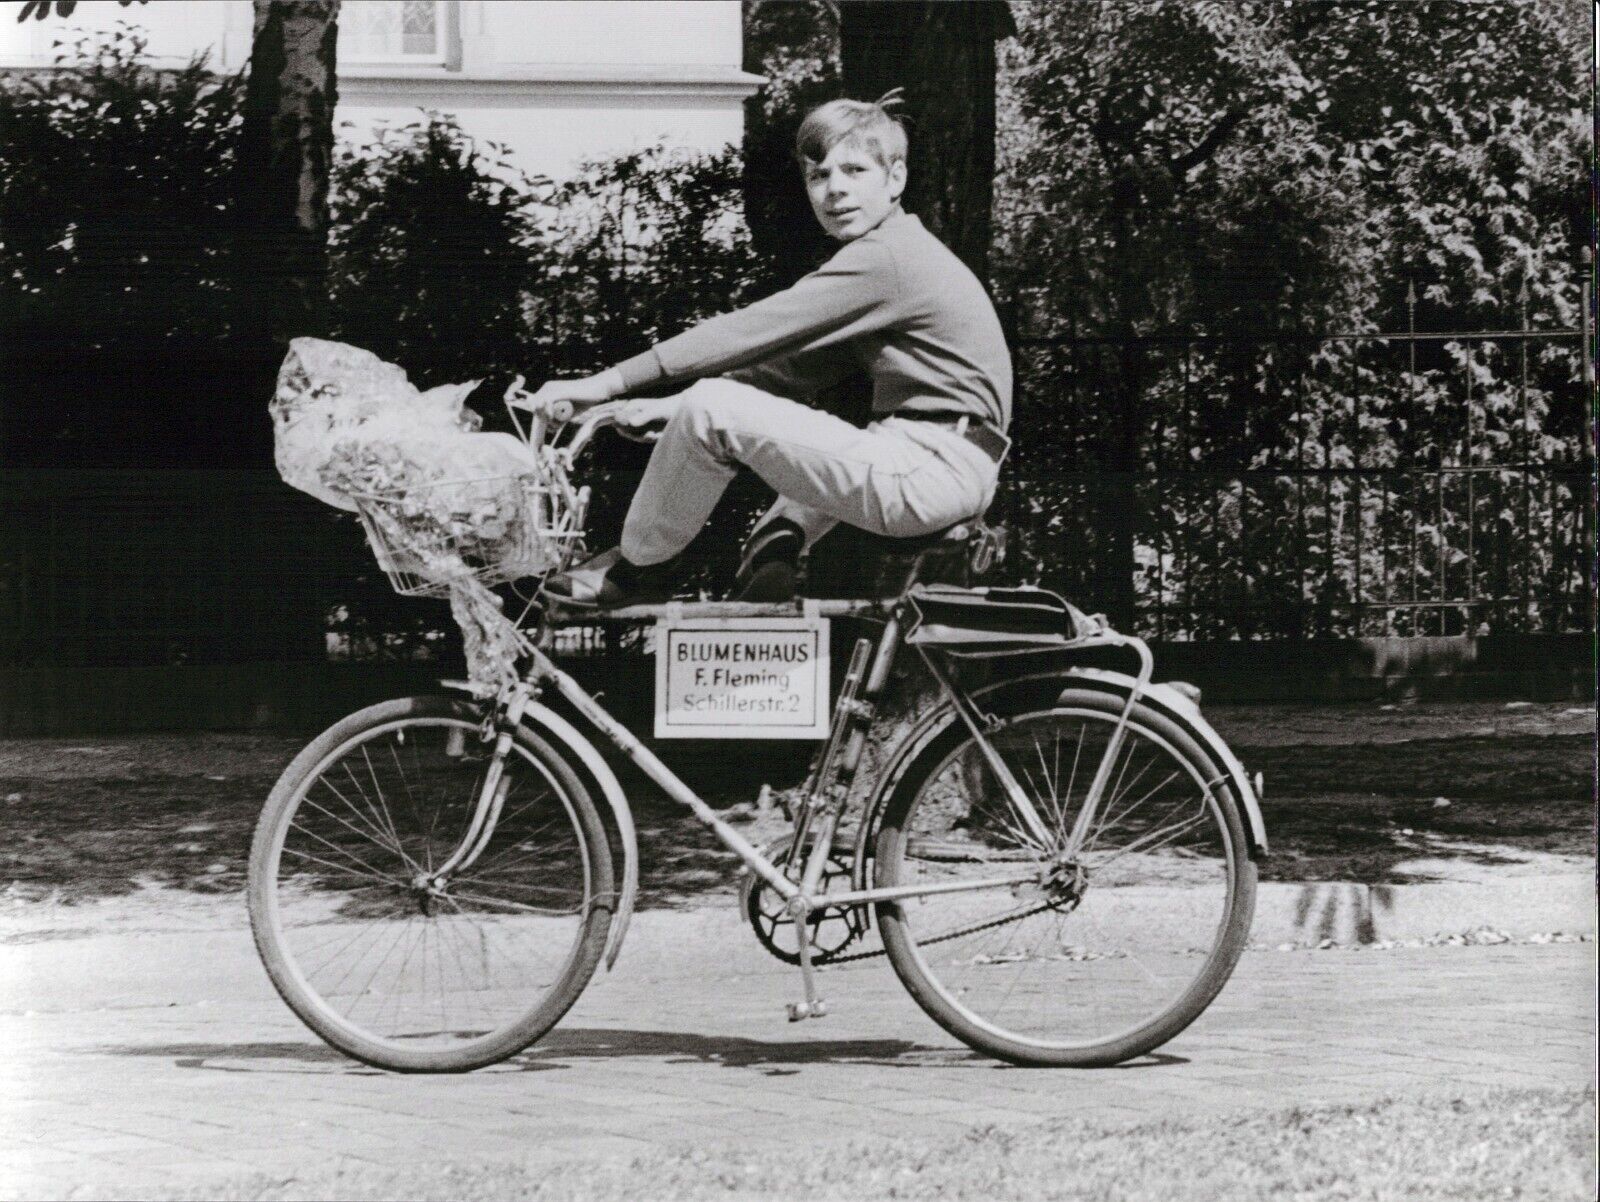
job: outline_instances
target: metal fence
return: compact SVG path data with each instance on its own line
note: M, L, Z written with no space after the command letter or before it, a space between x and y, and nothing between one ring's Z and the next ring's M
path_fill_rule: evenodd
M1236 337L1083 338L1014 330L1012 344L1018 370L1017 445L999 505L1019 545L1011 571L1055 586L1142 634L1169 639L1271 639L1593 631L1592 363L1588 328L1418 331L1413 290L1405 332Z

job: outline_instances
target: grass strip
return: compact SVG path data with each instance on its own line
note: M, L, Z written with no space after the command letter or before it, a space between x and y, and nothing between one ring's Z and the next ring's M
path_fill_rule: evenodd
M1227 1198L1232 1202L1271 1198L1274 1202L1503 1199L1588 1200L1596 1197L1596 1101L1589 1091L1507 1089L1427 1098L1391 1098L1368 1105L1318 1106L1115 1125L1086 1119L1028 1128L976 1127L963 1138L862 1140L807 1152L731 1145L644 1153L622 1159L568 1158L492 1164L452 1163L396 1171L352 1167L282 1179L251 1176L168 1197L239 1199L516 1199L569 1202L635 1197L663 1200L734 1199L1039 1199L1106 1202Z

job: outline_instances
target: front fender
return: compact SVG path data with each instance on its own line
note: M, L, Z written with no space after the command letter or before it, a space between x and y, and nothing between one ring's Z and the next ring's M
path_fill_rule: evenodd
M616 776L590 740L584 737L570 722L541 703L532 703L524 709L523 722L546 732L552 745L571 754L579 767L599 789L610 809L615 822L623 859L623 883L608 935L604 958L608 971L614 966L629 925L637 894L639 858L636 829L627 799ZM467 692L483 700L487 692L468 682L448 680L440 682L445 687Z
M591 741L583 737L571 723L542 704L535 703L525 709L523 721L543 728L553 736L556 745L571 752L599 787L612 812L623 853L623 883L608 937L604 961L608 971L614 966L628 928L637 893L639 857L635 824L625 795L617 778Z

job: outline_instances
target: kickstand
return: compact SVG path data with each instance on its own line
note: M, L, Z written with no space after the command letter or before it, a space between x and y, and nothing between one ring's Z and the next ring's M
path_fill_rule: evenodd
M790 904L790 911L795 925L804 996L804 1001L789 1004L787 1011L789 1022L795 1022L810 1018L820 1018L827 1015L827 1002L817 995L813 965L809 922L804 903L797 897Z

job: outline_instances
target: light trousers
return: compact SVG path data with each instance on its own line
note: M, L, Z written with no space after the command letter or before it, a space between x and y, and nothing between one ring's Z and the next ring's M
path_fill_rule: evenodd
M739 382L718 378L698 381L678 397L680 402L655 448L624 522L621 549L627 560L642 566L663 562L681 552L700 531L741 464L779 493L779 501L762 517L760 525L784 516L805 531L807 547L839 521L891 538L925 535L982 514L993 498L999 465L949 425L887 417L862 428L824 412Z

